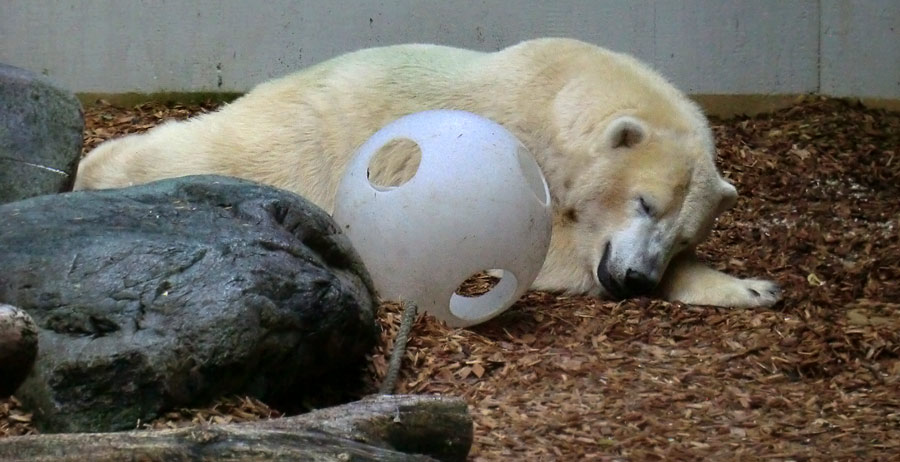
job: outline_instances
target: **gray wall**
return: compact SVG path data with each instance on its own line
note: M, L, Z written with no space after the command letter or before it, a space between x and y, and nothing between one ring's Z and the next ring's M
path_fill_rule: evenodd
M755 0L639 0L623 1L601 0L406 0L384 1L338 0L0 0L0 62L42 72L74 92L245 91L258 83L357 48L408 42L430 42L492 51L525 39L542 36L570 36L633 54L653 64L681 88L693 94L791 94L817 92L838 96L900 99L900 0Z

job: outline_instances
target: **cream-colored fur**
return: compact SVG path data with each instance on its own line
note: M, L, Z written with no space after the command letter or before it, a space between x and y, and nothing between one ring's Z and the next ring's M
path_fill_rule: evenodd
M76 179L76 189L121 187L169 177L209 173L241 177L291 190L332 212L337 185L354 150L381 127L401 116L422 110L446 108L472 111L501 123L525 142L545 173L553 198L555 217L550 253L534 287L541 289L622 297L648 292L689 303L728 306L768 306L779 300L779 288L769 281L737 279L699 264L690 250L706 236L716 217L735 202L736 191L715 169L713 140L706 119L692 102L648 67L628 56L569 39L531 40L491 54L431 45L403 45L357 51L262 85L222 110L183 122L169 122L140 135L132 135L104 143L82 160ZM416 162L396 162L372 168L382 184L413 173Z

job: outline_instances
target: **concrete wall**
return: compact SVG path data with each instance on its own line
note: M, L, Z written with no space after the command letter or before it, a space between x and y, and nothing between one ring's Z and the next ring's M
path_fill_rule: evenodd
M837 96L870 96L894 99L900 99L900 1L894 0L822 0L820 92Z
M834 95L900 99L900 2L893 0L842 1L838 0L664 0L554 0L397 0L391 1L331 0L0 0L0 62L39 71L75 92L114 93L176 91L245 91L258 83L354 49L405 42L430 42L492 51L531 37L567 35L633 54L653 64L680 87L693 94L792 94L818 92Z

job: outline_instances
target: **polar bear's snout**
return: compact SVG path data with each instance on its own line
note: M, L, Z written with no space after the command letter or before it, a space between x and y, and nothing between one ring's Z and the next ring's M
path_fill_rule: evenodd
M651 293L657 285L659 281L650 277L647 273L629 268L627 268L623 286L629 293L629 295L645 295Z
M612 242L608 241L604 249L603 255L597 267L597 279L606 291L612 296L619 299L650 294L656 287L660 280L654 268L628 267L622 272L615 271L611 266L610 259ZM617 278L616 273L621 273Z

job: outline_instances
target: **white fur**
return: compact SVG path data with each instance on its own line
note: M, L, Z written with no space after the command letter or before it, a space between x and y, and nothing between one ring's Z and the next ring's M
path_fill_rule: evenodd
M602 272L620 286L631 269L658 283L655 294L697 304L740 306L769 306L779 298L778 288L770 282L736 279L697 263L689 250L707 235L716 216L734 203L736 192L715 169L713 139L706 120L697 106L647 66L630 57L570 39L541 39L528 41L492 54L431 45L404 45L364 50L339 57L289 76L268 82L217 112L182 122L169 122L142 135L133 135L104 143L82 160L76 180L76 189L120 187L181 175L212 173L241 177L281 187L305 196L330 212L342 171L357 147L377 130L397 117L422 110L443 108L473 111L503 124L527 145L547 177L556 214L551 249L535 288L576 293L607 294L597 271L608 246L609 250ZM416 163L400 161L371 170L384 184L410 174Z

